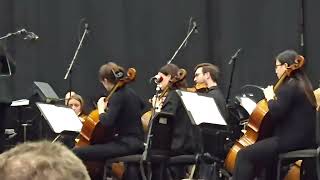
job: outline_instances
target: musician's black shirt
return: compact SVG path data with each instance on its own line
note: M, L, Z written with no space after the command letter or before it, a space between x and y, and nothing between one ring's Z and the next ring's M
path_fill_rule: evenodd
M279 148L279 152L304 148L309 147L314 145L315 141L315 130L316 112L315 107L312 106L305 93L303 87L299 84L297 80L292 78L280 86L278 92L276 92L276 100L270 100L268 103L269 111L271 118L271 122L275 127L273 135L279 138L280 143Z
M138 137L139 139L143 140L144 135L143 132L141 120L141 116L142 110L144 106L141 100L135 93L133 90L127 87L123 87L116 91L111 97L108 103L108 107L105 113L100 114L100 120L101 124L105 126L114 128L119 137L128 136Z
M213 86L209 88L208 94L214 98L215 102L217 105L217 106L225 120L227 120L228 117L228 113L226 107L226 100L223 94L218 86Z
M188 116L179 96L176 91L171 90L168 94L163 104L162 110L160 111L168 112L174 114L174 119L173 117L174 123L173 134L171 148L173 153L178 154L190 153L194 153L202 151L202 147L200 131L199 131L198 127L192 125L191 121Z

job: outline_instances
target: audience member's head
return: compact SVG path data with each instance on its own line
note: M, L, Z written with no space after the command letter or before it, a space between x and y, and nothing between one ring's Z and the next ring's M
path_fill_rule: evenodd
M30 142L18 145L15 147L1 154L0 155L0 170L1 180L90 180L88 173L84 165L81 160L74 155L69 149L63 145L59 143L52 143L45 141L40 142Z

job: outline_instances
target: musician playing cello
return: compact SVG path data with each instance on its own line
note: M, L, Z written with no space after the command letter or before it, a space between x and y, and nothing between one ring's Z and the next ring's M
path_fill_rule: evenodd
M143 103L133 90L124 85L123 87L117 89L112 95L108 102L105 102L104 96L99 99L97 104L101 126L102 125L116 130L113 140L103 144L95 144L73 149L74 153L84 161L102 161L109 158L139 153L142 153L144 148L143 144L144 136L141 122L140 120ZM118 81L125 76L125 72L123 68L114 63L110 62L109 63L102 65L99 70L99 80L109 93Z
M285 79L276 92L274 92L272 85L263 90L268 104L270 118L269 119L273 125L273 130L271 136L246 147L240 150L237 155L234 169L233 180L249 180L254 179L256 167L262 168L260 167L267 168L266 179L276 179L276 161L279 153L284 153L289 151L307 148L315 146L315 138L316 101L308 78L300 68L294 71ZM299 55L294 50L287 50L282 52L276 57L275 64L275 71L279 80L291 66L296 64Z
M186 74L185 70L181 69L175 64L167 64L159 69L158 75L162 80L160 83L161 89L167 92L166 98L164 100L161 110L163 112L168 112L174 114L173 122L173 132L172 137L171 148L172 154L176 155L185 154L194 154L200 151L201 148L200 145L199 135L196 128L193 127L187 115L184 111L183 105L179 96L174 90L180 89L184 90L187 86L186 80L182 74ZM185 177L184 167L175 167L171 169L171 174L173 179L181 179ZM153 174L153 180L157 179L161 176L157 173L159 173L158 168L154 167L152 172ZM166 177L162 179L170 179Z

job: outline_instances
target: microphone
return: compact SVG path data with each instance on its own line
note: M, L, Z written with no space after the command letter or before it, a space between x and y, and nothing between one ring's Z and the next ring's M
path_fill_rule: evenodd
M39 39L39 36L32 32L30 32L26 31L26 35L24 39L27 40L35 40Z
M163 81L163 78L161 76L157 75L154 76L149 79L150 84L151 83L153 82L157 84L158 84Z
M12 33L15 35L19 35L23 33L26 33L27 32L26 29L23 28L23 29L16 31L18 32Z
M87 23L85 23L85 29L88 34L90 31L89 24Z
M194 31L196 33L198 33L198 30L197 27L198 29L196 21L193 21Z
M242 48L239 48L236 53L232 56L228 64L232 64L233 61L237 58L239 54L242 50Z

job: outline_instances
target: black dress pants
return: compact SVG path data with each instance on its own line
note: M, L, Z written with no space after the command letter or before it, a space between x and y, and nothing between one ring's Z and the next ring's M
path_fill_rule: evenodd
M133 137L122 137L118 139L105 144L97 144L85 146L84 147L74 148L73 151L78 157L84 161L92 161L103 162L107 159L123 156L142 153L144 148L143 143L139 138ZM129 173L131 172L125 172L124 179L129 179L125 177L130 177L130 179L135 180L141 177L135 174L133 175ZM100 174L93 176L92 177L90 173L91 179L95 180L98 179L102 179L102 174Z
M105 144L97 144L85 146L84 147L74 148L73 151L78 157L84 161L103 161L110 158L129 155L131 154L142 153L144 146L143 148L143 143L140 139L133 137L123 137Z
M267 172L266 175L266 179L275 179L276 175L276 167L277 163L276 163L278 152L277 152L279 144L279 140L276 136L259 141L252 145L246 147L240 150L237 155L233 176L233 180L253 180L256 174L256 172L262 168L266 168Z

